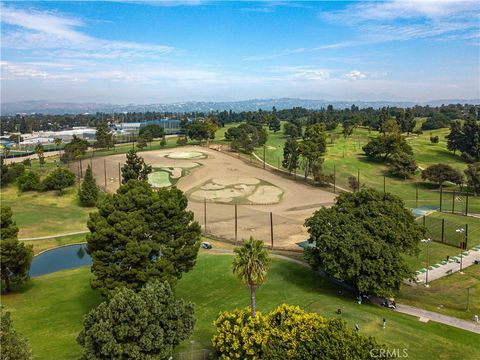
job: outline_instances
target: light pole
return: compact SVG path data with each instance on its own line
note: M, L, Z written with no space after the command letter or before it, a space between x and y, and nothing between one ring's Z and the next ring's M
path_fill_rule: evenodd
M422 239L421 242L426 243L426 253L427 257L426 272L426 276L425 287L429 287L428 281L429 267L429 244L431 241L431 239L429 238L425 239Z
M463 274L463 254L464 246L462 241L460 244L461 251L460 258L460 269L459 273L462 274ZM460 234L461 234L465 232L465 229L463 228L459 228L455 231Z

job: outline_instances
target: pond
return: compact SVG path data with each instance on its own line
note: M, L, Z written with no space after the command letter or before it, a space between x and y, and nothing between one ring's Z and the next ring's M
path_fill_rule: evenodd
M80 244L78 245L73 245L56 248L45 252L33 258L32 264L30 270L30 276L34 277L43 275L63 270L65 270L93 264L92 263L91 257L87 254L85 244Z

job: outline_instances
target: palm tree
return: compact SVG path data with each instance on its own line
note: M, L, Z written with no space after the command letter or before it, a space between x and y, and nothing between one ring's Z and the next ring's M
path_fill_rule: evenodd
M62 143L62 139L57 137L57 138L54 139L55 146L55 150L59 149L58 148Z
M244 242L243 246L234 250L236 254L233 263L233 271L243 283L250 287L251 295L251 305L252 317L255 317L256 312L255 303L255 291L258 286L265 282L267 273L270 266L270 256L263 246L263 242L250 237L248 241Z

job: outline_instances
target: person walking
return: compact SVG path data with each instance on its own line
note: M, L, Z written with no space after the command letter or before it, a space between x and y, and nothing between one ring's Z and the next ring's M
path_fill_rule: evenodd
M386 327L386 319L384 316L383 321L383 329L387 328Z

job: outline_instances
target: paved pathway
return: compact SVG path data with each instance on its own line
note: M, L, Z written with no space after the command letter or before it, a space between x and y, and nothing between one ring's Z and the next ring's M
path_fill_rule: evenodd
M406 314L419 317L420 321L424 321L426 319L440 323L445 324L458 328L480 334L480 323L476 323L472 321L463 320L457 318L444 315L434 312L421 309L406 305L400 304L396 304L396 311Z
M74 235L80 234L84 234L90 232L87 230L83 230L85 231L80 231L68 233L51 235L38 237L24 238L19 239L19 241L24 241L39 240L43 240L47 239L56 238Z
M452 273L460 271L460 266L462 266L462 269L466 268L474 264L476 261L480 261L480 245L468 251L468 255L464 254L463 256L458 255L450 258L449 262L443 261L442 264L435 264L435 266L430 266L428 272L428 282L435 280L448 275ZM417 273L417 284L425 284L426 282L427 272L425 268L423 272ZM406 281L407 285L410 282Z
M427 321L433 321L468 331L480 334L480 324L472 321L468 321L426 310L410 306L396 303L396 310L391 310L405 314L418 317L420 321L426 322ZM296 263L301 266L311 268L306 262L281 255L275 254L271 254L272 257ZM221 248L214 248L213 251L221 253L232 254L234 250ZM382 301L380 298L370 297L373 304L380 306Z

